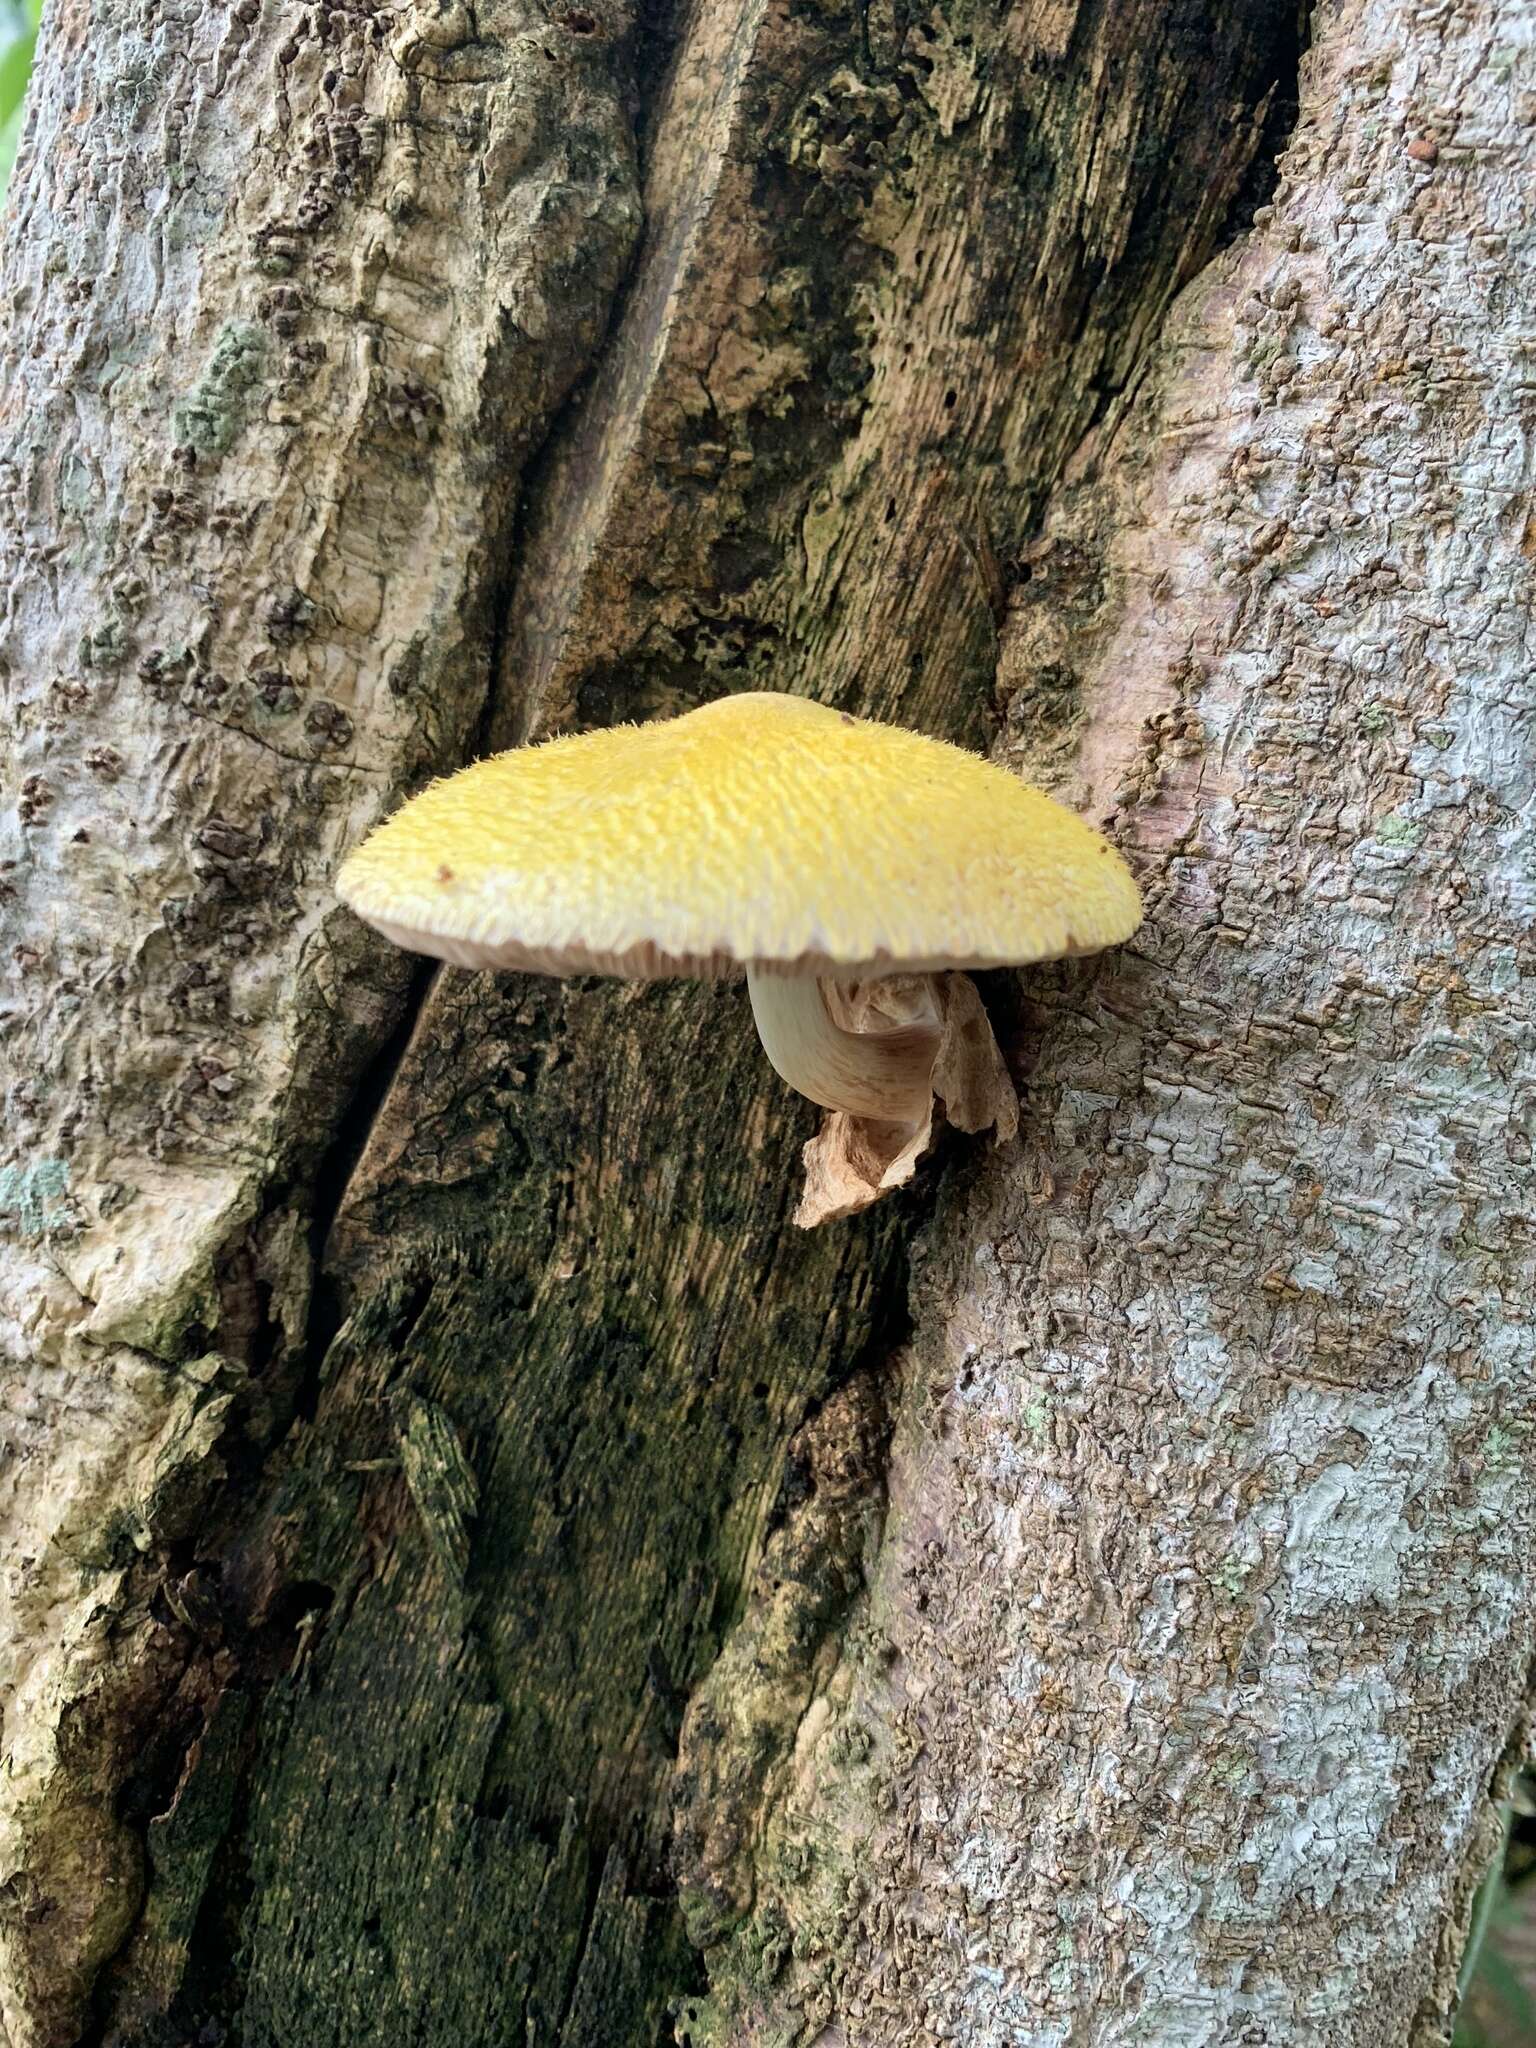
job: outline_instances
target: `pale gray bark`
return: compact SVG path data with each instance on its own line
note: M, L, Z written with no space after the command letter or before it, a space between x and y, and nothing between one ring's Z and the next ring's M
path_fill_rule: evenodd
M10 2048L66 2048L88 2012L176 2029L199 1905L233 1814L241 1729L275 1700L242 1946L249 2044L367 2040L370 2009L417 2020L482 1878L528 1854L539 1914L580 1934L578 1988L496 2024L564 2042L655 2038L644 1999L601 2004L658 1891L626 1893L615 1852L591 1901L575 1806L592 1793L594 1849L675 1829L683 1905L712 1979L679 2036L843 2048L1443 2041L1463 1912L1531 1655L1532 692L1529 677L1534 24L1522 0L1335 0L1318 8L1299 124L1272 207L1164 311L1210 243L1255 146L1263 69L1174 9L1028 0L1008 15L893 16L696 5L647 117L646 243L618 299L640 212L625 20L605 6L307 12L234 7L53 18L8 224L0 376L6 1118L1 1159L0 2034ZM469 748L488 703L492 621L504 624L499 732L665 711L711 688L776 682L976 738L1111 825L1142 869L1149 924L1119 960L1030 977L1010 1048L1029 1088L1020 1138L960 1161L917 1245L912 1344L882 1369L865 1356L890 1239L792 1235L794 1112L704 993L519 995L440 976L343 1194L315 1182L355 1073L400 1011L408 970L334 910L339 853L403 787ZM564 1641L543 1665L518 1545L592 1543L579 1501L539 1499L491 1543L494 1466L432 1399L387 1404L391 1286L448 1268L497 1151L531 1249L500 1294L471 1270L435 1344L465 1349L477 1302L533 1304L496 1368L535 1405L480 1423L571 1472L650 1471L640 1429L569 1465L594 1329L646 1330L626 1413L679 1432L600 1542L609 1579L565 1587L570 1641L615 1665L611 1700ZM352 1763L318 1636L341 1669L414 1691L379 1760L450 1753L402 1825L379 1793L379 1844L310 1956L287 1870L339 1868L360 1825L304 1805L316 1757ZM471 1784L524 1670L552 1750L591 1750L575 1788L549 1763L541 1823L511 1845ZM676 1777L611 1614L675 1570L694 1694ZM507 548L520 469L592 358L598 374L541 468L511 595ZM125 1816L124 1788L172 1710L190 1729L149 1826ZM334 1619L277 1627L309 1542L344 1589ZM205 1530L238 1611L210 1648L194 1554ZM347 1324L312 1317L319 1214ZM664 1497L687 1502L703 1590L671 1556ZM705 1470L728 1420L764 1460ZM442 1907L410 1863L429 1809ZM771 1517L784 1446L805 1493Z
M719 2038L825 2047L1198 2048L1242 2041L1383 2048L1448 2041L1458 1917L1490 1851L1493 1778L1525 1688L1532 1647L1532 1119L1536 1112L1536 735L1533 730L1531 351L1536 341L1536 81L1530 8L1335 0L1317 10L1299 124L1272 207L1176 306L1133 414L1084 453L1054 504L1004 633L1003 670L1021 681L1052 659L1086 666L1082 751L1061 787L1120 831L1148 883L1148 926L1118 959L1031 981L1021 1047L1033 1060L1020 1139L953 1189L921 1246L914 1343L899 1377L887 1516L840 1659L810 1675L729 1652L684 1732L684 1766L698 1767L724 1693L741 1728L784 1714L774 1688L798 1687L782 1765L754 1800L707 1803L702 1823L751 1843L753 1915L716 1962Z
M223 1468L214 1452L245 1374L235 1300L272 1290L272 1321L289 1341L303 1335L312 1168L358 1055L398 1009L405 962L362 952L329 887L339 856L402 785L462 751L487 687L491 585L505 547L519 464L592 351L639 218L615 21L574 32L530 6L431 1L387 14L230 7L50 9L5 229L5 325L0 337L0 574L6 728L0 856L6 1043L0 1338L6 1417L0 1581L0 2032L15 2048L72 2038L83 1992L138 1910L143 1852L116 1814L121 1784L169 1673L132 1565L194 1524Z

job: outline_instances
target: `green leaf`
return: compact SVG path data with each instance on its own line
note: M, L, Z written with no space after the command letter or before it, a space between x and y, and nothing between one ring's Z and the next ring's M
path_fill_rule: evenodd
M4 196L20 137L25 95L34 60L42 0L11 0L0 8L0 199Z
M0 48L0 122L8 122L21 108L32 67L36 41L36 30L31 30L24 36L11 41L8 46Z
M1529 1989L1505 1957L1491 1945L1484 1953L1479 1974L1482 1981L1499 2005L1503 2014L1518 2031L1517 2039L1536 2040L1536 2004Z
M9 119L0 125L0 200L3 200L20 137L24 109L18 107Z

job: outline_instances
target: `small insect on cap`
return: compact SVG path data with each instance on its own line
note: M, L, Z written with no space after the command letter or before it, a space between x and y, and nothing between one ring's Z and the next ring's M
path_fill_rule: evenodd
M1129 937L1141 920L1139 892L1120 855L1087 823L1005 771L951 745L778 693L733 695L665 723L607 729L501 754L433 784L372 833L344 864L336 885L344 902L399 944L466 966L643 977L724 975L749 965L766 974L841 978L1018 964L1099 950Z

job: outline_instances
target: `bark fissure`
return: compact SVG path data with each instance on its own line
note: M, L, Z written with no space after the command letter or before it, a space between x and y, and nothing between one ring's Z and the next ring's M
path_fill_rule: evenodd
M1300 118L1302 65L1311 45L1316 0L1297 0L1293 11L1286 17L1277 12L1275 29L1276 47L1271 84L1260 139L1247 174L1231 202L1216 238L1216 249L1222 251L1251 230L1257 209L1271 201L1279 181L1281 161Z
M591 54L512 4L482 15L473 47L459 18L203 14L190 33L104 18L87 38L51 15L12 199L6 299L5 698L20 801L4 818L6 956L22 963L9 1050L6 1263L0 1343L28 1398L26 1487L9 1480L4 1669L8 1770L0 1810L0 2023L20 2047L69 2039L93 1975L133 1920L142 1860L115 1807L124 1746L182 1669L185 1627L156 1613L157 1564L233 1463L253 1467L282 1435L311 1307L308 1187L352 1077L388 1030L409 977L337 920L327 883L340 849L380 803L452 754L487 692L484 599L516 472L594 346L636 222L617 17ZM456 175L474 150L480 169L468 217ZM561 221L582 223L576 252L556 246Z
M1468 282L1463 331L1348 333L1411 235L1428 283L1518 152L1454 111L1452 14L1340 3L1318 14L1328 80L1290 155L1371 228L1319 311L1294 173L1228 260L1247 294L1229 322L1221 269L1166 306L1252 199L1250 155L1284 104L1281 11L1194 4L853 7L703 0L678 22L667 81L644 83L646 238L637 255L627 18L614 6L306 12L264 14L62 28L47 53L10 247L0 524L16 766L0 825L0 897L25 1017L0 1192L24 1312L0 1305L36 1488L0 1465L8 1565L0 1849L0 2018L18 2048L65 2048L94 1974L101 2039L162 2048L218 2024L248 2048L522 2038L650 2048L700 1968L667 1885L682 1696L728 1732L686 1752L680 1865L714 1989L678 2006L679 2035L776 2040L1118 2039L1114 2026L1242 2025L1243 1883L1273 1888L1282 1969L1311 1997L1339 1986L1307 1944L1284 1827L1312 1828L1335 1895L1396 1901L1395 1941L1445 1932L1419 2025L1430 2039L1456 1940L1420 1837L1416 1919L1356 1819L1416 1758L1415 1695L1359 1763L1341 1649L1291 1584L1327 1528L1401 1506L1448 1443L1463 1492L1424 1496L1455 1534L1512 1462L1473 1374L1415 1408L1409 1287L1388 1331L1335 1230L1392 1249L1350 1149L1278 1143L1306 1115L1360 1127L1366 1062L1434 1052L1416 1022L1439 1002L1473 1149L1519 1048L1484 1041L1513 1000L1477 963L1484 904L1406 991L1369 975L1295 1017L1274 933L1331 927L1255 844L1323 865L1334 782L1350 794L1361 903L1452 844L1440 883L1467 902L1501 801L1477 790L1499 705L1451 717L1473 640L1334 644L1405 576L1386 471L1416 449L1435 500L1447 448L1477 438L1472 366L1498 323ZM916 1207L797 1242L788 1224L806 1121L762 1069L739 992L437 975L426 990L327 906L337 855L383 804L472 745L669 711L759 681L974 740L1119 823L1153 886L1152 931L1121 968L996 983L991 1005L1033 1092L1024 1141L931 1174ZM891 1344L914 1229L912 1359L858 1501L788 1499L784 1461ZM760 1569L820 1516L835 1523L761 1715L743 1648L772 1602ZM1378 539L1321 471L1287 469L1321 363L1342 364L1341 420L1379 403L1393 433L1340 444ZM1486 1658L1455 1688L1414 1667L1453 1768L1478 1781L1505 1679ZM1192 1809L1195 1755L1242 1868L1147 1863ZM1302 1785L1277 1630L1319 1671L1311 1755L1345 1756L1336 1785ZM1138 1626L1186 1633L1214 1720L1189 1729ZM1466 1208L1424 1276L1504 1256L1461 1160ZM1356 787L1352 729L1309 740L1317 662L1376 750ZM1234 1245L1266 1230L1286 1188L1285 1259L1233 1279ZM1396 1143L1440 1203L1424 1102ZM1434 525L1516 471L1455 475ZM1075 1776L1085 1728L1133 1791ZM1521 1619L1493 1554L1468 1595ZM167 1734L122 1813L143 1730L164 1709ZM1477 1834L1436 1782L1450 1862ZM1251 646L1212 619L1259 621L1307 599ZM1290 1459L1299 1525L1279 1515L1273 1471Z
M344 1310L326 1268L326 1246L333 1226L345 1207L352 1178L371 1141L376 1123L421 1018L435 970L429 962L415 963L398 1023L390 1037L357 1080L352 1094L338 1112L328 1148L312 1175L313 1202L309 1238L311 1270L308 1313L301 1353L304 1371L294 1395L294 1414L305 1422L313 1419L325 1360L344 1319Z
M1529 317L1508 295L1531 237L1525 19L1343 3L1319 10L1297 135L1254 231L1185 292L1135 408L1055 497L1005 640L1007 665L1083 664L1086 742L1063 786L1095 814L1116 813L1150 883L1148 927L1120 961L1030 983L1028 1024L1038 1044L1022 1153L954 1175L917 1259L915 1364L897 1408L886 1538L858 1619L842 1706L764 1829L752 1918L711 1958L714 1995L695 2040L1010 2043L1216 2042L1243 2028L1300 2045L1444 2043L1471 1894L1497 1833L1488 1793L1526 1681L1532 1619L1531 1380L1528 1093L1534 1083L1527 853L1532 772L1522 517L1490 523L1486 494L1524 476L1512 373ZM776 1853L805 1838L824 1875L813 1890ZM868 1761L838 1752L844 1726L878 1730ZM856 1877L862 1893L829 1919L820 1900ZM779 1946L770 1982L759 1967L765 1918Z

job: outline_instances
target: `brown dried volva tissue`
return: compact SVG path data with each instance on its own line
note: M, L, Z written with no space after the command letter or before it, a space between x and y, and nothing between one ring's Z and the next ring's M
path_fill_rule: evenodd
M1018 1100L980 998L970 977L960 971L936 974L897 975L843 987L823 984L829 1012L841 1029L876 1032L938 1017L941 1029L932 1075L933 1096L927 1114L917 1123L890 1123L833 1111L804 1149L805 1188L793 1221L804 1229L855 1214L907 1182L933 1142L940 1119L970 1134L994 1127L997 1144L1015 1136L1018 1128Z

